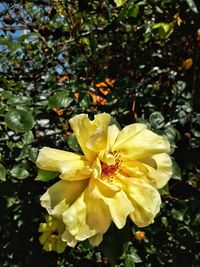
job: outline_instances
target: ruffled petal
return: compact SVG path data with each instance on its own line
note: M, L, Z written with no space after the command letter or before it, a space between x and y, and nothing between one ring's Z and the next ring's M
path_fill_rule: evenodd
M112 221L111 215L108 207L104 202L103 200L94 198L89 194L88 189L85 193L85 200L87 208L87 224L89 225L90 229L94 229L96 233L96 238L92 238L91 240L93 240L93 245L94 243L94 239L96 240L95 243L96 241L95 246L101 240L100 235L103 236L103 235L108 229ZM98 239L97 237L98 234Z
M105 183L97 179L95 180L90 181L89 187L89 191L91 195L92 198L100 199L104 201L104 203L108 206L112 219L115 224L119 229L123 228L126 222L127 217L133 209L133 207L130 201L127 197L125 193L117 186L107 183Z
M36 163L36 165L41 169L42 169L50 171L57 171L63 174L59 177L62 179L67 180L79 180L88 178L90 175L89 162L85 160L83 156L73 153L56 149L45 147L40 150Z
M160 196L158 192L155 188L148 184L144 181L140 179L134 178L125 178L121 176L120 179L122 183L124 191L125 191L132 204L134 208L134 210L130 213L130 217L133 221L138 227L143 227L147 226L153 222L156 215L159 211L160 209L161 201Z
M111 149L113 145L114 144L116 139L120 132L120 131L116 125L115 124L108 127L107 136L107 141L106 148L103 150L101 150L98 156L98 157L101 161L111 165L114 164L115 164L115 158L113 154L111 153Z
M144 159L142 160L143 164L146 168L148 170L147 175L147 176L154 187L159 188L161 188L166 185L172 175L172 162L169 155L165 153L161 153L163 154L157 154L151 157L152 158Z
M87 160L92 161L94 160L97 154L97 152L104 148L105 148L107 140L107 130L109 123L110 119L110 115L105 113L101 114L99 114L95 116L93 121L89 120L88 115L84 114L81 114L74 117L69 121L71 126L83 152Z
M71 246L75 244L74 240L79 241L85 240L85 239L93 237L91 241L93 245L97 245L102 239L103 234L106 232L112 222L110 213L108 208L103 201L99 199L95 199L91 198L89 194L87 188L79 198L75 201L73 205L68 208L63 214L63 220L66 226L66 230L62 237L66 241L69 243L67 244Z
M79 197L88 184L88 180L83 180L71 182L67 181L63 181L61 180L53 185L47 190L45 194L42 195L40 199L41 201L41 205L45 208L47 209L48 213L55 216L59 218L61 218L63 212Z
M85 193L83 192L80 196L63 214L63 222L65 223L67 231L78 241L82 241L90 237L95 235L96 233L95 229L90 229L89 225L87 223L87 205L85 199Z
M168 153L170 149L170 146L168 141L163 137L156 134L149 130L147 130L145 125L136 123L125 127L119 134L113 147L112 146L112 151L117 151L120 155L122 160L125 159L133 160L137 160L143 158L152 156L155 154L163 153Z

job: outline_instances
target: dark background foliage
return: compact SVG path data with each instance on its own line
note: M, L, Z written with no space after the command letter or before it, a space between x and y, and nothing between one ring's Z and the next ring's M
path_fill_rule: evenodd
M92 1L88 0L50 1L19 1L1 1L0 8L0 158L0 221L0 265L12 267L25 266L108 266L112 265L130 267L138 266L153 267L159 266L182 267L200 267L200 196L199 192L200 172L199 154L200 138L200 92L199 88L200 80L200 24L199 15L200 7L198 1L149 0L123 1L120 7L115 6L121 1ZM98 112L108 112L119 125L123 126L137 121L145 123L154 131L167 137L171 143L174 166L173 178L161 192L163 202L161 210L153 225L140 230L128 221L125 228L119 231L112 225L99 248L91 248L87 242L80 244L74 249L67 248L63 254L59 255L54 252L44 252L38 240L39 235L38 230L39 223L44 221L45 210L40 207L39 198L51 184L55 182L55 177L50 181L44 174L38 173L35 163L38 151L43 145L77 152L79 148L68 124L68 120L74 115L83 112L92 116ZM139 241L134 233L139 230L145 231L145 238Z

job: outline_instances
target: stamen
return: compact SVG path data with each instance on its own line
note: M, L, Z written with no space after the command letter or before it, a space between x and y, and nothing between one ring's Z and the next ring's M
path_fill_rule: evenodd
M102 178L109 178L109 181L112 182L113 180L113 175L116 174L117 170L118 170L120 165L121 165L120 154L119 156L115 150L114 152L110 152L110 154L112 154L114 156L115 160L116 163L112 165L109 165L103 162L101 162L102 174L101 172Z

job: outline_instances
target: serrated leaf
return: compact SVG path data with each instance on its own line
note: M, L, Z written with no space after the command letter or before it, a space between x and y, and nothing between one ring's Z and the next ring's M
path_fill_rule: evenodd
M24 110L18 109L14 109L14 110L7 112L7 114L5 116L5 121L7 126L12 130L16 132L27 132L31 130L33 126L34 122L33 116L32 116L30 112Z
M35 180L38 181L47 182L55 178L59 175L59 172L53 172L39 169L38 172L37 176Z
M192 0L186 0L187 3L189 7L193 12L198 14L198 10L196 5L194 1Z
M0 164L0 181L6 181L6 170L2 164Z
M72 98L68 97L67 92L65 91L60 91L62 92L58 92L54 94L54 95L50 97L49 102L49 107L51 108L55 108L68 107L71 103L73 100Z
M13 167L10 172L13 177L20 179L25 179L29 176L29 172L24 168L20 165L17 165Z
M114 0L115 3L117 7L119 7L123 5L127 0Z

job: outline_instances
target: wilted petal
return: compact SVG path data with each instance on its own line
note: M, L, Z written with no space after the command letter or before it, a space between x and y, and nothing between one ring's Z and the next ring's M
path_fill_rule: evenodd
M50 214L55 216L60 217L65 210L79 197L85 188L87 186L88 182L87 180L74 181L74 182L65 181L61 180L53 185L47 190L45 194L42 195L40 199L41 201L41 205L45 208L46 208L49 213Z
M94 160L96 156L98 151L103 148L106 144L107 136L107 130L110 119L110 115L105 113L101 114L99 114L95 116L93 121L89 120L88 115L84 114L81 114L74 117L69 121L71 126L78 141L86 158L90 161Z
M165 153L160 153L162 154L157 154L153 156L150 158L143 159L141 160L148 171L147 174L147 178L149 179L149 183L151 183L154 187L159 189L166 185L172 175L172 163L171 159L169 155Z
M104 202L108 207L113 221L119 229L123 228L126 222L126 219L132 210L133 212L133 207L130 201L127 197L125 193L116 186L107 184L97 179L96 180L90 181L89 190L92 198L100 199L104 201Z
M134 208L134 210L130 213L130 217L133 221L138 227L143 227L147 226L153 222L156 215L159 212L160 208L161 201L160 196L157 190L153 187L141 179L133 178L125 178L121 176L120 179L122 181L123 187L124 190L131 201Z
M83 156L73 153L56 149L45 147L40 150L36 163L39 168L42 169L50 171L57 171L61 173L62 173L61 178L61 179L68 180L78 180L88 178L90 174L89 166L89 162L85 160Z
M170 148L169 142L163 137L160 136L149 130L147 130L145 125L141 124L133 124L126 127L122 130L118 136L114 145L112 148L112 151L116 151L120 154L122 161L123 159L136 160L147 157L152 156L155 154L157 154L165 152L169 152Z

